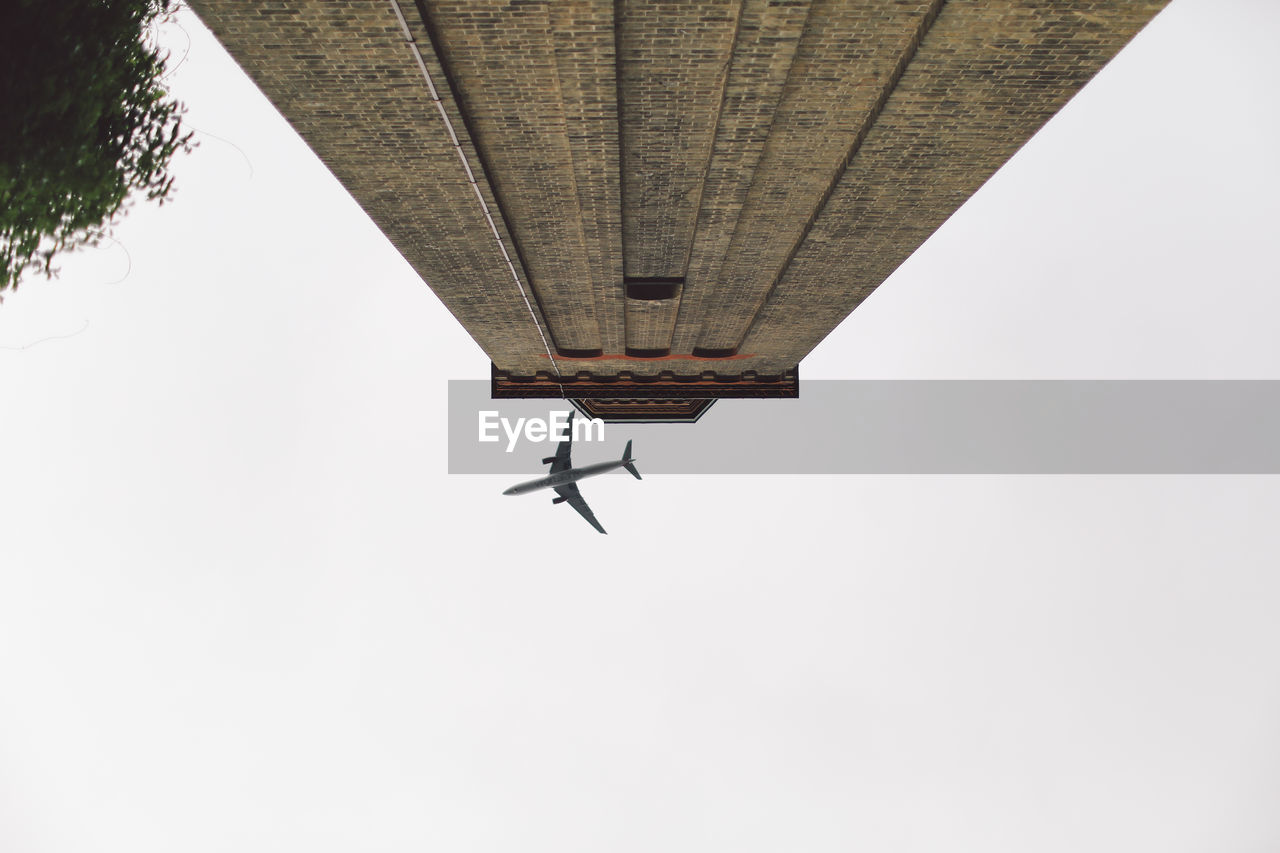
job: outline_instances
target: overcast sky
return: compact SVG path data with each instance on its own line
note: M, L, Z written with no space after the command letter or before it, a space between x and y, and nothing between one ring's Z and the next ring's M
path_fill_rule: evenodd
M446 380L488 377L484 355L192 15L161 31L174 53L171 83L201 146L179 162L173 203L135 208L106 247L67 258L57 282L29 281L0 307L0 849L22 853L261 851L983 851L1271 851L1280 849L1280 527L1280 480L1274 477L601 477L583 486L608 538L544 497L502 497L509 479L446 474ZM804 378L1280 378L1276 236L1280 231L1280 4L1269 0L1177 0L801 366ZM760 435L760 453L784 452L788 436Z

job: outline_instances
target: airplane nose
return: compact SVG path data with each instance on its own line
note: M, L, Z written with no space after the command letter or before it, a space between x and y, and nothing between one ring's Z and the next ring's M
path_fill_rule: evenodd
M516 495L516 487L514 486L504 490L503 495Z

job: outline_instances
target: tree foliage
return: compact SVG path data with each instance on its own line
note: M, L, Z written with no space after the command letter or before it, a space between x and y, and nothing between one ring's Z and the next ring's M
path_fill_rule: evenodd
M133 191L162 202L171 192L170 160L176 151L191 149L190 136L180 125L181 105L166 96L162 83L164 56L147 42L150 25L170 13L172 0L6 0L0 27L0 292L15 285L24 272L38 270L51 275L53 258L61 251L94 244L106 234Z

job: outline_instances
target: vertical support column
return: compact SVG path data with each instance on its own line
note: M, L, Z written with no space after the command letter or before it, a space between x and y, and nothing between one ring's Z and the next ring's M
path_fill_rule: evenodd
M683 278L693 236L700 196L713 142L741 4L736 0L703 0L699 2L652 2L648 0L620 0L617 7L618 75L622 178L624 275L636 278Z

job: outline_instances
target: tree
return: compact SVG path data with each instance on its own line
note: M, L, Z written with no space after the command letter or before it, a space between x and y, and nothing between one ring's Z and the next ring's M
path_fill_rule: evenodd
M7 0L0 21L0 292L14 286L25 271L39 271L51 276L53 258L60 252L96 243L109 232L125 202L135 191L162 203L172 190L170 160L177 150L191 150L191 133L184 133L180 123L181 105L166 96L162 81L164 55L145 42L149 26L171 13L173 0Z

